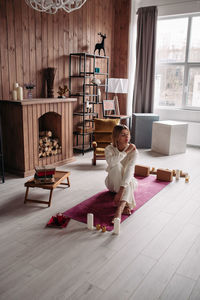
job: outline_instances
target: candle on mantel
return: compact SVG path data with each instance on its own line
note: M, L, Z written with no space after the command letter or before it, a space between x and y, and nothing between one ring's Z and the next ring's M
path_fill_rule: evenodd
M23 100L23 88L19 86L17 89L17 96L18 100Z
M19 85L17 82L13 84L13 89L16 90L18 90L16 89L20 86Z
M114 234L115 234L119 235L120 231L120 218L114 218Z
M17 100L17 91L15 90L13 90L12 93L13 100Z
M88 229L93 230L94 219L94 215L92 213L88 213L87 216L87 225Z

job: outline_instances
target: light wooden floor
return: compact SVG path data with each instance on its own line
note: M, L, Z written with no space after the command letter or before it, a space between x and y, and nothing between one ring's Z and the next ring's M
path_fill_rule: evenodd
M62 230L44 227L52 215L66 210L105 188L104 184L106 161L98 161L96 167L91 165L92 153L78 156L76 162L56 169L71 171L71 187L67 189L56 189L53 194L52 206L48 208L41 204L23 204L25 191L24 183L29 178L20 178L7 174L5 184L0 184L0 299L12 300L53 299L59 300L66 299L78 300L89 299L120 300L133 299L140 300L167 299L171 300L200 299L200 155L200 149L189 147L186 153L173 156L161 156L149 151L141 151L137 163L157 167L163 167L188 171L190 175L190 183L185 183L183 178L170 184L129 218L121 226L121 232L119 236L115 236L108 232L102 233L87 230L86 225L75 221L71 220L67 228ZM44 199L48 197L48 191L32 189L30 196Z

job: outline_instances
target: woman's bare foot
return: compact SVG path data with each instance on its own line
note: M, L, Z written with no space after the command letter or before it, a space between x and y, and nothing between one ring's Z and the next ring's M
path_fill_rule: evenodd
M131 209L127 206L126 205L122 213L122 214L127 215L131 215Z

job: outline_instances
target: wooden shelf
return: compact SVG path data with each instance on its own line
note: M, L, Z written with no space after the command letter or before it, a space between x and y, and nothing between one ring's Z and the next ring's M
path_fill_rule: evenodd
M103 59L108 58L106 59L110 58L108 56L104 56L92 54L86 53L72 53L69 55L74 56L85 56L89 58L96 58Z
M89 122L93 122L94 117L98 118L98 114L95 110L95 105L102 103L100 100L98 93L98 89L102 87L102 92L104 87L105 87L106 100L107 98L108 77L109 71L109 57L92 54L84 53L71 53L69 57L69 84L70 96L79 97L79 103L81 107L78 109L84 111L78 111L73 113L74 116L80 116L83 123ZM83 153L86 151L84 145L91 142L93 128L91 132L85 131L83 127L83 132L79 131L74 131L74 135L76 136L76 142L77 146L80 143L80 139L82 139L82 145L78 147L75 146L76 149ZM97 78L100 77L103 84L97 85L87 79L89 75ZM89 101L91 112L87 112L86 107ZM75 78L81 78L75 82L72 79ZM101 72L94 72L98 70L95 68L101 69ZM92 120L88 120L87 117L91 117ZM79 93L80 89L81 91L80 84L83 90ZM97 61L101 58L101 62ZM78 121L77 117L77 125L79 125ZM91 126L95 126L92 123ZM103 82L105 78L105 83ZM91 146L88 148L91 149ZM86 136L86 138L83 137Z
M77 112L73 113L73 115L82 116L96 116L97 118L98 114L96 113L94 113L90 112L92 113L84 112Z

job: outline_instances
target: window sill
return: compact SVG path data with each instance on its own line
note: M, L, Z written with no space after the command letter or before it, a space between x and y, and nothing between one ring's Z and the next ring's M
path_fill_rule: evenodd
M163 107L162 108L160 107L161 108L156 108L154 109L154 113L158 114L160 118L160 120L166 120L168 119L180 121L197 122L199 123L200 121L200 111L198 110L183 109Z

